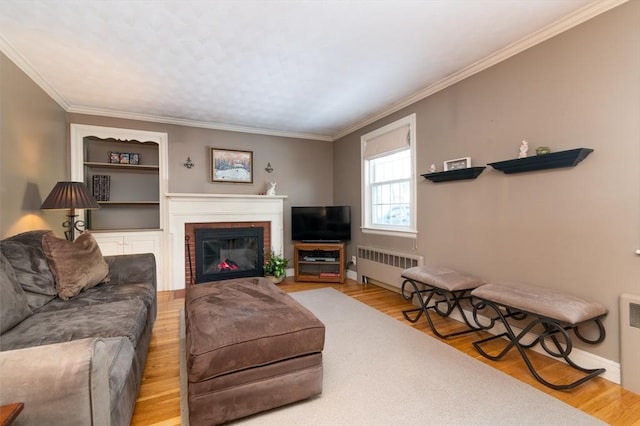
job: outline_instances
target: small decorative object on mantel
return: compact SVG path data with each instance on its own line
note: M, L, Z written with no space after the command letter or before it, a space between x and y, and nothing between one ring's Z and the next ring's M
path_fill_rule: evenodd
M269 188L267 189L266 194L268 196L275 196L276 194L276 187L277 183L275 182L270 182L269 184Z
M523 140L520 145L519 151L518 158L526 158L528 154L528 147L529 149L528 142L525 140Z
M551 149L547 146L540 146L536 148L536 155L543 155L551 153Z
M436 172L437 170L436 166L434 165L436 164L431 164L429 168L429 172L432 173Z

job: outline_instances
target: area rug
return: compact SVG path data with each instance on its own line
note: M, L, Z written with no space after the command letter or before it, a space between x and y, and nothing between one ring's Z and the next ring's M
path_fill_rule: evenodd
M315 314L326 325L326 339L323 354L324 373L322 394L313 398L233 422L234 425L384 425L434 424L447 425L603 425L600 421L451 347L332 288L325 288L290 294ZM181 338L181 405L183 425L189 425L186 405L186 381L183 338Z

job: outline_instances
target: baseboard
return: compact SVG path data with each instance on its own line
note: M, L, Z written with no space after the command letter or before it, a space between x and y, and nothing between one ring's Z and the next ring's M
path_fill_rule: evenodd
M602 357L579 348L574 347L571 352L571 360L583 367L588 369L605 368L606 371L600 376L616 384L621 384L621 368L619 363ZM503 324L497 323L493 328L487 331L492 334L497 335L506 331ZM563 360L553 357L548 354L538 345L531 349L538 353L557 360L564 362ZM449 317L463 323L463 318L459 312L453 311ZM533 339L537 336L529 332L526 336L527 339ZM517 334L523 331L516 327L512 327L513 331ZM465 314L472 318L473 313L465 309ZM486 320L488 324L488 319L483 316L479 316L480 320Z
M353 279L351 280L357 281L357 272L349 269L349 270L346 271L346 278Z

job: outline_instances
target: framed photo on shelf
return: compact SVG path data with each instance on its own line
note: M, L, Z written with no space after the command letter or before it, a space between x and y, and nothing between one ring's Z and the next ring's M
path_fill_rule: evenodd
M211 182L218 182L253 183L253 152L249 151L211 148Z
M135 165L139 165L141 161L141 154L139 153L130 153L129 158L129 164Z
M128 153L120 153L120 164L129 164L130 160L130 154Z
M447 171L463 169L471 167L471 161L470 157L461 158L450 160L444 161L444 171Z
M109 152L109 163L113 163L118 164L120 163L120 152Z

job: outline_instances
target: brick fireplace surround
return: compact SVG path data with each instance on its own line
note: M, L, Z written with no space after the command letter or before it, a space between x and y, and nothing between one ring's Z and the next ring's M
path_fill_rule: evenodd
M232 194L185 194L173 193L167 194L168 202L168 214L166 226L169 231L169 236L167 243L168 262L164 265L166 281L165 290L183 290L190 281L188 258L185 243L185 237L189 234L191 246L195 245L195 237L191 226L205 224L204 227L246 227L251 225L267 227L264 231L264 246L266 251L272 249L276 252L284 253L284 237L283 229L285 196L244 195ZM196 260L192 252L192 261Z
M185 283L187 288L195 283L196 258L195 237L195 229L217 229L240 228L259 227L263 228L263 247L265 255L271 248L271 222L210 222L208 223L185 223L185 242L188 237L188 245L185 243ZM189 259L191 259L191 265L189 265Z

